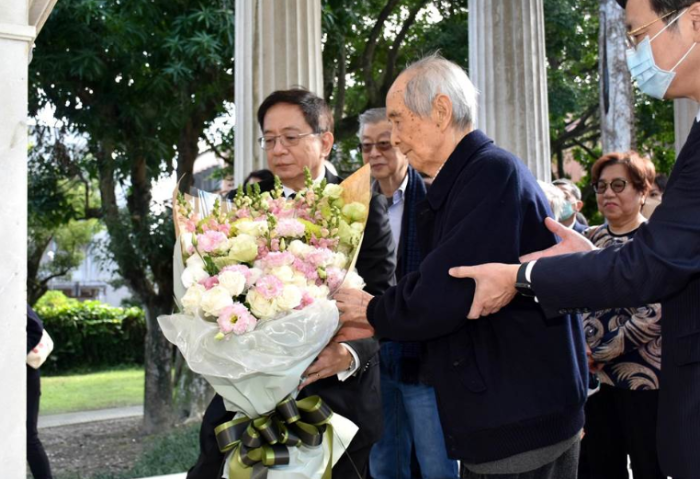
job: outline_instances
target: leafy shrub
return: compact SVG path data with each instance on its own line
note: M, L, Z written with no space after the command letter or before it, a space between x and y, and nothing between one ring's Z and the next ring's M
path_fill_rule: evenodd
M144 311L137 307L125 308L114 307L97 301L80 301L68 298L63 293L56 291L49 291L36 304L35 309L44 322L46 328L54 341L54 350L42 368L43 372L52 373L99 368L125 364L143 364L146 327Z

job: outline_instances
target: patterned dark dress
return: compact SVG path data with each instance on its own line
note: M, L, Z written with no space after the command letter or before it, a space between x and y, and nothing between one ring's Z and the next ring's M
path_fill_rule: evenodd
M600 310L583 316L584 328L587 342L592 351L592 356L598 362L606 365L598 374L601 382L615 387L633 390L658 390L661 365L661 304L651 304L642 307ZM621 235L614 235L605 224L587 229L584 235L595 245L600 248L605 248L632 240L637 230Z

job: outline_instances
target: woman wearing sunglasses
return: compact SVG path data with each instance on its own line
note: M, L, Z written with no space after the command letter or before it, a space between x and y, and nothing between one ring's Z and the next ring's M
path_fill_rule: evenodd
M580 476L601 479L627 478L627 456L630 455L634 478L665 479L659 467L656 448L656 424L661 358L661 309L659 303L633 308L608 309L585 314L583 319L589 351L589 367L598 377L602 385L599 392L590 397L586 406L586 435L582 443L582 454ZM600 249L622 244L633 239L637 230L646 220L641 211L655 178L655 170L651 161L633 152L608 154L597 160L592 169L593 184L599 210L606 220L606 224L588 229L584 234Z

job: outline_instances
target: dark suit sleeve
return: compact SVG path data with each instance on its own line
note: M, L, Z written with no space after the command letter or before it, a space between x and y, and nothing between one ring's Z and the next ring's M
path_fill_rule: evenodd
M27 304L27 354L40 342L43 332L43 323L34 310Z
M370 203L370 207L363 241L361 246L356 265L357 271L366 283L365 291L373 295L381 294L394 283L395 260L393 240L387 210L387 201L382 195L374 194Z
M547 316L561 315L560 311L572 308L581 308L596 310L617 307L631 307L660 302L681 291L693 276L700 274L700 187L700 158L696 157L685 162L672 178L662 203L655 211L650 221L638 230L633 240L621 246L585 253L542 259L535 264L531 277L534 290Z
M379 341L373 338L369 338L363 339L343 342L347 345L352 348L358 356L358 360L357 370L354 376L359 377L366 368L371 359L378 353L380 348Z
M421 263L419 270L405 275L397 285L382 296L374 298L368 305L367 316L379 337L402 341L422 341L434 339L453 333L464 326L474 296L474 281L453 278L447 273L450 267L462 265L474 265L491 262L516 262L519 255L545 244L552 245L555 239L541 224L548 211L544 198L532 188L527 189L527 196L521 195L519 177L513 164L494 158L489 158L465 175L471 179L461 186L448 211L440 211L445 218L441 223L448 228L433 249Z

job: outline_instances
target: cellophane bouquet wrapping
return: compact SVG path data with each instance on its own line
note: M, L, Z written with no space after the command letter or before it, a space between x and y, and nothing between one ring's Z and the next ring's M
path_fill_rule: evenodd
M176 195L173 208L178 239L174 254L175 294L181 313L159 317L159 323L166 338L178 347L191 369L204 377L223 398L227 409L251 419L266 417L286 398L295 396L304 371L332 339L339 327L339 313L330 296L339 286L362 288L364 282L353 270L370 207L369 172L366 166L340 185L311 182L308 172L306 187L292 199L284 197L278 178L273 191L262 193L257 188L239 189L233 201L223 201L216 195L200 193L196 196ZM330 422L335 439L316 447L290 447L288 465L268 468L268 478L322 478L348 446L358 429L352 422L333 413ZM226 471L234 456L233 452L228 455Z

